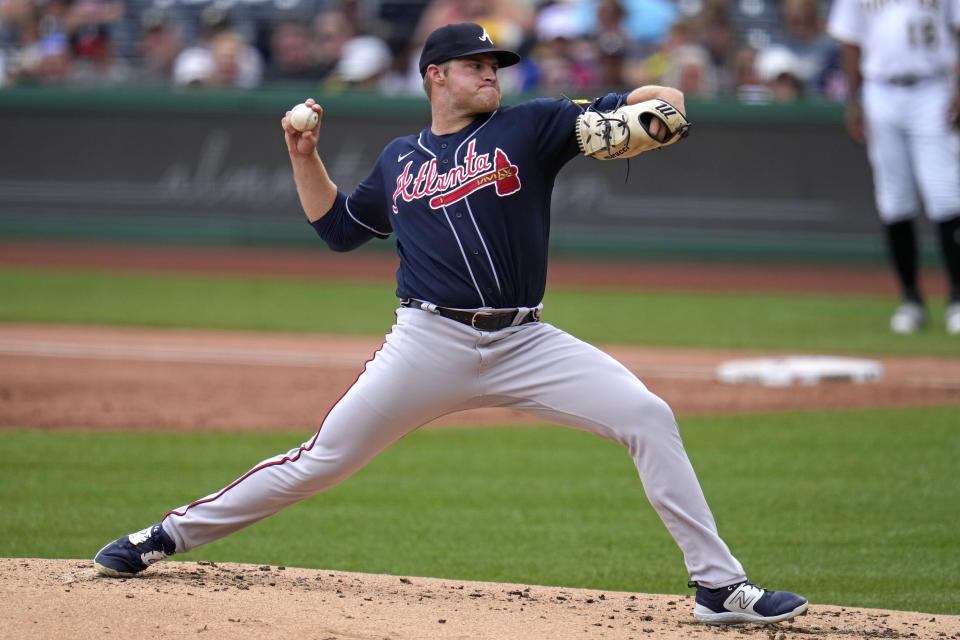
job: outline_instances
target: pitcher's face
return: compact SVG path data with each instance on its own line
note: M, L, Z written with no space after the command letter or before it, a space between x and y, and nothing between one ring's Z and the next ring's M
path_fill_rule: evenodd
M446 73L446 90L449 94L454 109L469 115L493 112L499 107L502 92L497 77L497 72L499 65L495 56L491 54L477 54L470 56L451 60Z

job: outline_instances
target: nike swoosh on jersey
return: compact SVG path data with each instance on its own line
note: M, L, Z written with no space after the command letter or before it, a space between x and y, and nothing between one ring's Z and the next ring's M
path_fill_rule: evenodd
M403 160L414 152L413 149L405 154L399 155L397 161L398 163L403 161Z

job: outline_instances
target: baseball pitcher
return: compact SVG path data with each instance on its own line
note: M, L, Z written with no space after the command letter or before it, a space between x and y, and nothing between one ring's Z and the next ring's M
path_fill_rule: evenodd
M160 559L217 540L346 479L391 444L418 427L448 413L476 407L510 407L620 443L631 455L650 501L683 552L692 587L697 589L694 616L703 623L778 622L806 612L807 600L790 592L766 590L753 585L720 536L682 443L671 409L620 362L540 319L546 276L551 194L559 170L579 154L603 161L624 158L680 141L689 131L680 91L651 85L578 104L566 99L539 99L502 107L497 69L519 62L519 55L498 48L480 25L462 22L437 28L426 41L419 64L433 119L427 129L389 142L366 179L349 194L339 189L328 175L317 151L323 111L312 99L306 102L321 118L315 128L299 132L285 116L281 122L303 210L318 234L334 251L349 251L370 240L395 235L400 259L396 292L400 301L392 329L356 381L326 415L318 432L300 447L261 462L224 489L166 513L160 523L110 543L95 556L96 568L107 576L130 576Z

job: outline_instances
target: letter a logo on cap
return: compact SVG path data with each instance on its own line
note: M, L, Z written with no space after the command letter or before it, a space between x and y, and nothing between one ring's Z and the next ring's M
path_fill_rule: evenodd
M482 35L478 39L482 41L486 40L487 41L493 46L494 44L491 37L487 32L485 28L484 27Z

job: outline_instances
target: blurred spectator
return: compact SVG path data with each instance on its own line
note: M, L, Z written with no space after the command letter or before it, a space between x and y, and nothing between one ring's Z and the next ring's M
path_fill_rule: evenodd
M756 75L766 88L768 99L777 102L790 102L805 97L805 84L803 78L804 67L800 58L786 47L777 45L765 48L757 53L755 60Z
M347 23L351 32L355 34L362 34L379 27L376 23L376 19L367 9L371 3L354 0L338 0L328 9L337 12L343 16Z
M0 86L26 83L107 85L130 83L253 88L263 80L275 83L320 83L325 90L375 89L385 93L418 93L423 90L417 63L424 36L442 23L469 21L480 23L499 46L520 51L523 61L499 74L504 92L531 91L546 95L581 94L653 83L672 84L694 98L733 96L746 101L793 100L800 96L842 97L843 85L834 41L825 35L819 9L827 0L487 0L0 0Z
M70 38L72 61L69 77L71 83L91 86L118 85L130 82L133 77L131 66L126 60L116 55L113 40L115 26L124 15L124 4L117 0L74 0L67 15L66 25Z
M730 13L730 6L728 0L708 0L696 19L698 26L697 40L703 45L709 57L708 72L711 77L706 80L712 94L729 93L732 85L732 70L738 45L736 31Z
M541 8L536 14L534 32L538 45L530 51L528 69L538 91L550 95L568 92L581 93L596 86L598 82L597 50L582 36L582 28L578 21L577 8L566 2L557 2Z
M717 88L715 78L712 70L710 57L705 47L696 43L688 43L671 50L669 65L661 80L662 84L680 89L688 98L709 98L717 96Z
M434 29L449 23L474 22L481 25L487 32L498 47L513 50L520 48L526 34L532 27L533 16L525 7L518 3L507 0L434 0L428 6L421 18L413 38L419 48L425 40L427 35Z
M64 19L66 31L70 34L75 50L78 46L82 47L84 41L95 40L99 38L103 32L109 32L123 18L125 11L125 3L121 0L71 0L67 3L69 7Z
M270 35L270 46L268 62L265 71L265 80L275 82L318 82L330 72L331 65L319 63L314 40L314 32L309 22L305 23L299 20L284 20L274 25Z
M226 26L243 37L246 42L252 43L256 42L258 27L251 8L263 0L138 0L152 3L153 8L166 10L175 20L184 45L189 46L208 41L217 28Z
M19 49L32 43L38 39L37 26L37 10L33 0L0 0L0 50L12 54Z
M111 36L105 31L97 31L89 34L73 44L73 57L69 77L70 84L93 86L114 86L132 83L134 78L133 67L124 59L116 56Z
M839 50L836 42L825 33L824 26L819 7L818 0L784 0L781 5L780 31L774 35L769 46L777 53L771 53L771 57L784 59L784 55L780 50L784 49L792 53L795 59L791 63L795 67L794 72L804 86L804 93L811 95L821 95L835 93L838 86L842 83L839 65ZM765 47L758 52L763 56Z
M359 35L346 42L334 70L325 85L328 89L336 91L345 90L374 90L379 88L382 79L391 67L391 53L387 44L378 37L370 35Z
M597 51L597 58L599 66L599 76L598 80L601 86L606 87L612 90L625 87L627 83L624 74L624 66L631 53L631 41L624 28L623 22L627 12L618 0L600 0L597 6L597 22L596 27L591 34L591 38L595 44Z
M624 72L627 78L628 83L637 86L662 83L664 76L671 64L671 52L683 46L693 43L695 35L695 24L693 20L680 20L672 26L662 46L652 53L635 62L629 62Z
M66 1L56 0L39 5L32 0L0 0L0 17L4 21L0 32L4 39L3 45L10 55L6 63L6 81L12 84L43 84L63 82L68 75L70 58L64 18L69 8Z
M700 32L698 28L700 23L694 19L685 19L673 24L662 48L630 68L628 75L631 84L638 86L645 84L664 84L681 89L689 98L703 98L714 97L718 91L718 85L708 50L699 40Z
M736 53L733 72L733 96L743 102L753 104L768 102L770 98L770 91L758 74L756 61L757 53L756 49L745 45Z
M308 28L316 16L327 9L332 0L241 0L244 6L245 10L240 18L251 23L249 31L241 30L248 37L248 41L260 51L265 61L265 79L269 69L273 36L278 26L290 23L298 23ZM236 3L240 0L231 0Z
M65 35L59 32L54 32L40 39L32 48L36 55L35 60L31 60L29 65L21 69L23 73L20 80L28 84L53 85L65 84L70 76L72 58L68 41Z
M663 43L671 27L680 17L679 9L673 0L620 0L624 13L621 23L624 31L639 48L638 54L644 56L650 55ZM603 0L577 0L578 14L578 22L585 33L596 32L599 19L598 6Z
M511 0L430 0L415 20L408 13L400 24L416 23L411 32L403 35L391 30L385 34L394 59L390 68L379 83L382 89L389 93L423 93L422 80L418 67L419 56L426 36L434 29L445 24L470 21L478 23L485 28L498 47L525 51L532 24L532 13L524 2L515 2ZM501 86L506 93L518 91L522 83L519 77L523 74L517 65L499 73ZM391 13L396 13L397 9L392 7Z
M414 52L419 53L420 43L415 41L415 33L419 22L429 4L429 0L378 0L375 18L383 28L375 32L386 41L393 55L393 66L390 73L399 80L408 73ZM422 83L417 72L417 91L422 93Z
M263 64L261 55L233 25L227 13L215 5L211 5L202 13L201 38L198 42L182 51L174 61L173 80L175 85L184 87L253 88L259 85L262 78Z
M223 31L213 36L210 43L210 51L212 55L212 70L209 82L212 87L230 87L251 88L259 85L259 74L255 75L249 62L253 50L239 33L230 31Z
M419 73L419 47L414 47L408 38L401 43L395 36L392 44L388 42L391 47L392 55L391 65L380 81L380 90L388 95L408 94L419 95L423 90L421 77Z
M141 29L138 47L140 55L137 76L138 82L148 85L170 84L173 77L174 62L181 49L181 36L176 23L168 12L157 9L150 9L141 16Z
M202 88L210 85L213 73L213 65L212 52L207 48L193 47L185 50L178 55L174 63L172 78L173 84L178 87L189 88Z
M32 0L0 0L0 49L3 59L3 67L0 79L4 85L16 84L22 80L30 53L39 37L37 26L36 13Z
M72 59L67 28L67 18L71 4L66 0L51 0L43 3L21 3L16 6L5 4L5 14L11 16L17 24L12 31L11 59L7 69L7 79L12 83L50 85L65 83L69 77Z
M132 80L132 70L126 59L115 54L114 35L118 24L125 14L125 4L120 0L0 0L0 17L5 21L1 30L3 43L9 53L5 78L11 83L52 85L59 84L76 84L92 86L126 84Z
M350 20L341 11L330 11L318 15L314 23L314 59L318 65L328 73L332 71L341 57L343 49L347 42L358 34Z

